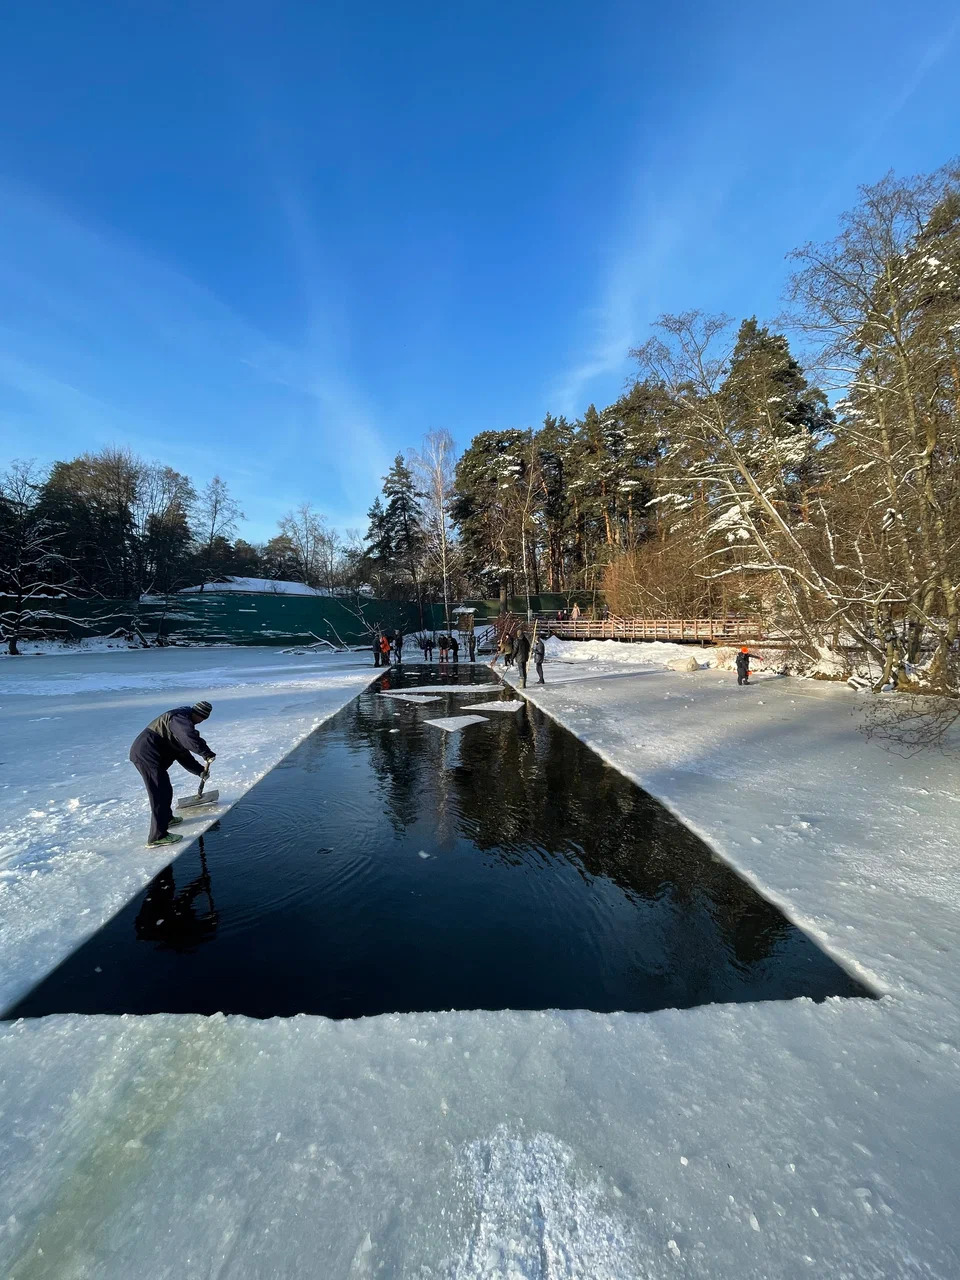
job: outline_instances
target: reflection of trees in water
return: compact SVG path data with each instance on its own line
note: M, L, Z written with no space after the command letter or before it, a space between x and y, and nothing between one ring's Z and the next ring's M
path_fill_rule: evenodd
M718 933L727 949L743 965L753 964L771 954L793 926L656 801L528 703L514 715L494 713L489 724L454 735L419 728L415 734L388 732L400 724L393 712L407 713L376 693L387 681L381 681L352 707L345 728L346 744L368 750L390 822L401 833L423 818L436 826L438 840L452 832L510 865L528 865L531 852L562 857L591 876L608 878L630 896L645 902L663 902L686 921L692 937ZM417 707L416 718L458 713L458 706L437 703ZM499 685L476 693L497 696ZM413 683L427 683L420 671ZM441 683L453 682L445 672Z
M201 872L181 888L177 888L175 873L176 864L170 864L159 873L149 885L134 924L136 936L140 940L157 942L176 949L188 948L214 938L219 922L219 915L215 907L202 836L197 841Z
M648 902L667 899L675 910L688 914L707 911L735 957L747 965L769 955L792 928L784 916L713 855L709 848L656 801L528 703L498 734L466 736L461 751L462 769L454 774L465 831L480 848L497 852L509 862L519 862L531 847L575 859L590 875L609 878L629 894Z

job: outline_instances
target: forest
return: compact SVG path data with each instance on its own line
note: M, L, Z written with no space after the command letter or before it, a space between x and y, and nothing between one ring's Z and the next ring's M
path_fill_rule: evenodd
M619 615L693 617L759 611L811 667L828 655L867 656L883 681L957 689L960 562L960 170L956 164L907 180L891 175L863 191L832 241L796 249L784 314L774 323L689 312L662 317L631 353L636 371L614 404L588 407L575 422L547 413L541 425L481 431L459 455L447 430L427 433L419 449L397 456L368 512L369 528L338 533L310 503L281 517L274 538L256 547L237 535L243 515L221 478L199 489L188 476L115 447L57 463L46 471L16 461L0 480L0 580L4 636L29 630L33 599L57 593L115 598L167 592L235 574L295 580L346 592L365 584L381 597L450 602L455 598L589 593Z

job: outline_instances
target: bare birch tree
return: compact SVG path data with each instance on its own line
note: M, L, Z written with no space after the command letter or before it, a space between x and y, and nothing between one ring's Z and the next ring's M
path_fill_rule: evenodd
M436 430L425 436L421 449L410 457L417 477L418 489L423 495L424 528L427 536L428 549L437 562L442 580L445 623L448 631L452 628L451 614L450 585L453 537L449 508L454 489L454 482L456 458L454 441L447 430Z

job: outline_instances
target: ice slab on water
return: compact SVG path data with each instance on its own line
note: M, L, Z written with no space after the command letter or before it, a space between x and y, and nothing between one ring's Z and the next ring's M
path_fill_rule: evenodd
M389 690L383 691L382 696L389 697L406 697L411 694L427 694L431 695L440 694L460 694L472 696L482 696L483 692L500 686L492 685L490 681L479 681L474 683L454 684L431 684L405 687L400 690Z
M478 715L465 715L446 717L424 721L424 723L451 732L456 732L472 724L488 722L487 717Z
M431 696L423 694L410 694L399 692L384 692L379 696L393 698L399 701L403 701L415 704L423 704L441 700L441 695Z
M498 700L483 703L469 704L463 708L467 711L490 711L515 712L521 709L525 703L521 700Z

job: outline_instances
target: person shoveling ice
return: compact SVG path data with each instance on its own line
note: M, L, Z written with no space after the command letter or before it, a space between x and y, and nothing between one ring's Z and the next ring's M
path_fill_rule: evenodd
M168 771L174 762L201 779L200 795L215 754L197 731L196 725L210 717L212 706L208 701L199 701L191 707L179 707L166 712L155 719L138 735L130 749L129 758L141 775L150 800L151 818L148 847L177 843L183 838L169 832L169 826L181 823L183 819L172 815L172 787ZM203 758L203 766L196 760L195 755Z

